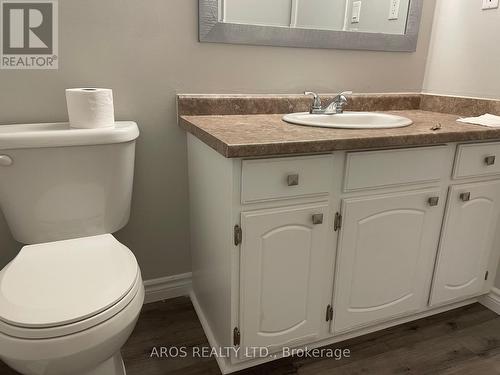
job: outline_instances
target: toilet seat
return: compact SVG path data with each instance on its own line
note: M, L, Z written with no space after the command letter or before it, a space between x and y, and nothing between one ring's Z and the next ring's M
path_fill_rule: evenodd
M111 234L25 246L16 258L0 272L0 332L14 337L29 338L48 338L66 335L90 328L112 317L125 308L137 294L142 285L142 281L136 259L129 249L116 240Z

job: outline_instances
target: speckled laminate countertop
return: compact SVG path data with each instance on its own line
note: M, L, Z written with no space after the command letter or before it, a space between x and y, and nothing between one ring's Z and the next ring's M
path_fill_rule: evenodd
M227 158L264 156L301 153L316 153L340 150L346 150L440 144L450 142L491 140L500 139L500 129L455 122L460 116L450 114L417 110L387 111L385 112L410 118L415 122L411 125L403 128L364 130L323 128L295 125L284 122L281 114L225 115L191 116L180 116L179 125ZM442 125L440 130L430 130L438 123Z

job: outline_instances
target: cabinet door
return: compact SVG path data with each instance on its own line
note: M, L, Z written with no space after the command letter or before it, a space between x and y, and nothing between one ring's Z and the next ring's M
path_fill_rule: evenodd
M242 213L243 242L241 247L240 270L240 326L242 347L267 347L274 351L283 345L310 341L315 339L319 334L325 321L326 306L323 297L326 286L332 283L331 271L333 267L333 260L330 255L333 251L333 244L329 233L333 233L331 220L328 213L328 203Z
M486 284L486 273L489 259L494 243L497 228L500 209L500 180L460 185L451 187L448 200L447 211L443 229L431 296L431 305L441 304L446 302L464 298L482 293Z
M427 190L407 193L396 193L388 195L343 200L343 221L339 242L334 301L334 331L340 332L386 320L413 312L425 307L427 303L434 261L437 249L444 204L440 201L435 205L428 202L430 197L439 197L439 191Z

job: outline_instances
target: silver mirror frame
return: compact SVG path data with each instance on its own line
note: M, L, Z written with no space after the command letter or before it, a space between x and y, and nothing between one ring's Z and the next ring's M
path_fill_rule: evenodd
M412 52L416 50L423 4L423 0L411 0L409 6L406 30L404 35L360 32L324 30L251 25L219 22L220 12L218 0L199 0L199 42L242 44L313 48L361 50L404 52Z

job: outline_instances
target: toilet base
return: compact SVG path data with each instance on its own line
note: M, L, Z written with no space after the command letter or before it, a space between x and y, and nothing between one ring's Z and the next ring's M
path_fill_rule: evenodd
M95 368L89 371L77 375L126 375L126 372L123 360L120 352L119 352L104 362L99 365Z

